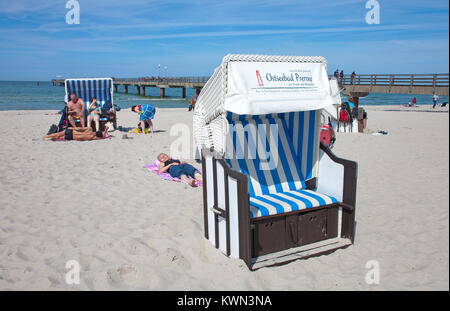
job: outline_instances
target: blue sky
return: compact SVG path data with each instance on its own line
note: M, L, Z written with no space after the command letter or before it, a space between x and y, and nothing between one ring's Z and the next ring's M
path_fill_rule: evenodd
M348 73L354 70L358 73L447 73L449 66L449 1L427 1L380 1L380 25L370 25L365 22L366 13L365 0L338 0L330 1L308 0L236 0L219 1L139 0L78 0L80 7L80 25L66 25L66 0L0 0L0 80L48 80L57 76L70 77L97 77L101 76L130 77L158 75L158 64L161 64L161 74L171 76L210 75L226 53L239 53L291 55L320 55L327 58L330 73L339 68Z

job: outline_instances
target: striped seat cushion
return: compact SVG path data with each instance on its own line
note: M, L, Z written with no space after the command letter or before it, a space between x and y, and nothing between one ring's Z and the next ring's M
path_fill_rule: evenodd
M283 213L332 204L337 203L337 199L333 197L309 190L296 190L292 191L289 191L253 197L250 197L250 217L255 218Z

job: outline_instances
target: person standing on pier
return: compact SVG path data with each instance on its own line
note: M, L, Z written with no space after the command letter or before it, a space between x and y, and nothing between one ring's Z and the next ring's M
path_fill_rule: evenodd
M143 105L133 106L131 107L131 111L138 113L140 116L140 124L139 124L143 131L143 133L145 133L146 123L148 123L151 134L153 134L153 128L152 119L154 118L155 112L155 108L153 105L147 104L141 104Z
M356 74L354 70L351 75L351 84L353 85L354 84L354 80L356 76Z

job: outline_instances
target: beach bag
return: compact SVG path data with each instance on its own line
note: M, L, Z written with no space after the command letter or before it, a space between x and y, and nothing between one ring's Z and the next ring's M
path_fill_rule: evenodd
M60 132L64 130L68 126L68 122L67 115L68 109L66 105L62 110L61 116L60 120L58 124L58 130L56 131Z
M332 125L322 125L321 128L320 137L320 141L324 144L331 149L333 146L336 139L334 132L331 126Z
M348 111L347 111L343 109L340 110L340 115L339 117L341 122L349 122L350 120L349 116Z
M52 124L49 129L48 133L46 134L49 135L55 133L59 132L58 131L58 126L56 124Z

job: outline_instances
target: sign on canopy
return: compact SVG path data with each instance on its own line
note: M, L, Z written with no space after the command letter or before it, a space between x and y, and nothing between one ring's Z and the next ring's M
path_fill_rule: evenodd
M227 93L225 97L224 109L237 114L260 114L279 113L295 111L304 111L321 109L334 103L326 69L324 63L307 63L291 62L287 63L275 62L228 62L228 69Z

